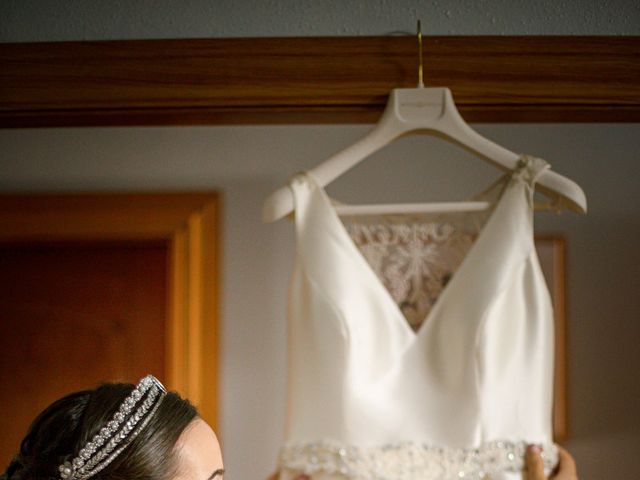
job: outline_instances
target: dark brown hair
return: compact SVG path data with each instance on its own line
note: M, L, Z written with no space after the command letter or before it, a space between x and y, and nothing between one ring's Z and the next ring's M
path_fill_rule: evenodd
M35 418L21 444L19 451L7 468L0 480L59 480L59 465L74 458L85 443L89 441L111 418L125 398L132 392L134 385L109 383L94 389L70 394L54 402ZM112 463L94 476L91 480L167 480L177 473L177 459L174 447L180 435L197 416L195 407L175 393L170 392L165 395L156 412L140 433Z

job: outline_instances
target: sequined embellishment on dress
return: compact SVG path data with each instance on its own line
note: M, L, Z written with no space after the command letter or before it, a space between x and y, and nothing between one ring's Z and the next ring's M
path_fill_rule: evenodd
M524 460L527 442L494 441L485 443L478 448L448 448L405 442L377 447L361 447L341 445L339 442L323 442L288 444L280 450L280 468L309 475L320 473L343 476L351 480L484 480L496 474L506 472L521 472L524 467ZM545 467L552 468L557 464L558 453L556 444L547 444L541 446Z

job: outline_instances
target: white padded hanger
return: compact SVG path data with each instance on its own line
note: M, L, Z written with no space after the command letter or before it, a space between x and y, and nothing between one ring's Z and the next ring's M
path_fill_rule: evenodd
M384 112L378 123L365 137L316 166L310 172L321 185L325 186L377 151L404 135L420 133L438 136L467 149L482 159L504 170L515 170L521 156L484 137L472 129L459 114L450 90L445 87L424 87L422 81L422 64L420 60L419 75L419 84L417 88L400 88L392 90ZM557 209L565 207L580 213L586 213L586 197L581 187L570 179L553 171L545 170L538 179L537 185L540 192L552 198ZM447 203L341 206L335 207L339 214L370 214L400 212L407 213L454 210L479 210L487 207L486 202L456 202ZM283 186L269 196L263 206L263 221L268 222L275 221L291 213L294 207L292 192L288 186ZM421 34L418 30L419 45L421 51Z

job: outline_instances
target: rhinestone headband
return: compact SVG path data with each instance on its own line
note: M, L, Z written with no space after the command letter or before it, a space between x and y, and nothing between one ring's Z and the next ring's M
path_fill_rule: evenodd
M152 375L148 375L139 382L131 393L121 404L118 410L107 424L88 442L84 446L72 460L64 462L59 468L60 478L64 480L82 480L90 478L108 466L130 443L144 428L158 409L166 390L160 381Z

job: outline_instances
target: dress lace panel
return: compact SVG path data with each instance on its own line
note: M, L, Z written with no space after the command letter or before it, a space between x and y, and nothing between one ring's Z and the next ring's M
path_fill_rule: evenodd
M401 217L370 217L365 220L352 217L342 219L350 236L404 315L411 328L418 330L438 298L470 249L478 233L485 212L454 214L450 219L434 218L408 221Z

